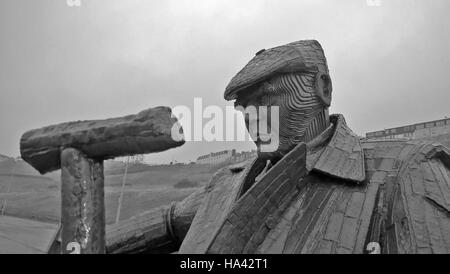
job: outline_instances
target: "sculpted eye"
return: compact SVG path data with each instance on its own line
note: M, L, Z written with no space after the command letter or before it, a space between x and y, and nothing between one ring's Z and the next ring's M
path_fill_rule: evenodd
M269 79L268 81L264 82L261 88L262 93L265 94L271 94L275 92L275 89L273 85Z
M234 103L234 108L242 107L245 108L247 104L247 102L244 102L244 100L238 98Z

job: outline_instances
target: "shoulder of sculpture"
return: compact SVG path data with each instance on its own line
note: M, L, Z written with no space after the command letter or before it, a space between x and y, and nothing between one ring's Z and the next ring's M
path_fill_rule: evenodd
M388 159L400 161L407 161L410 157L415 155L423 145L423 141L403 139L385 140L373 140L361 139L361 146L364 152L364 156L365 160L372 160L379 159L377 160Z
M361 137L360 139L363 149L377 147L382 147L391 146L395 144L401 145L409 142L410 143L416 143L418 142L414 140L404 139L389 139L385 140L375 139L369 139Z
M422 146L420 150L421 155L426 159L430 160L433 159L438 159L448 167L446 168L450 168L450 151L447 147L442 144L438 142L427 141L422 143Z
M444 163L448 167L450 167L450 153L448 148L441 144L436 142L424 140L409 140L405 139L395 140L363 140L360 141L364 152L366 170L379 171L383 171L396 170L400 171L399 177L403 174L401 170L409 166L415 166L422 162L432 161L432 159L436 159Z
M450 213L450 150L440 143L424 140L404 140L372 141L362 140L362 146L364 150L366 167L368 174L369 185L379 186L379 197L384 197L377 205L376 211L385 214L386 227L394 227L398 235L406 235L401 240L394 237L389 236L389 253L391 246L394 253L412 253L425 252L446 253L450 252L450 248L440 244L440 234L436 239L435 231L446 231L446 227L450 219L446 218ZM423 229L424 227L433 228L433 230ZM413 226L415 230L407 230ZM404 241L403 239L411 239L411 241ZM443 220L437 223L436 220Z
M377 140L373 141L367 140L362 140L361 144L364 151L365 163L370 165L371 163L378 162L375 166L370 166L367 168L375 170L382 164L382 161L390 161L391 163L395 163L394 170L398 169L400 172L399 176L402 177L401 169L403 168L419 166L420 164L433 161L442 163L447 169L450 169L450 149L438 142L426 140L405 140Z
M400 196L403 197L404 204L410 215L410 222L413 227L420 226L431 228L434 230L422 230L418 228L414 230L413 236L417 242L416 250L422 248L427 253L446 253L450 252L450 246L446 246L441 244L442 239L433 232L438 231L444 231L442 237L447 237L450 218L450 152L448 148L439 143L431 141L418 141L415 148L417 150L409 156L404 162L396 178L400 191ZM443 222L435 222L440 219ZM397 244L401 247L401 241ZM421 246L418 246L419 241Z
M405 172L410 174L409 178L402 176L406 180L411 180L412 187L416 185L418 180L424 184L422 193L419 193L430 203L439 209L445 211L449 217L450 215L450 151L447 147L440 143L429 141L423 142L415 159L411 160L408 164L408 171L405 167ZM420 192L416 186L415 188L416 192ZM450 246L448 250L450 252Z
M376 178L388 178L384 175L393 172L396 181L410 182L413 185L418 186L426 181L429 187L435 183L444 183L444 185L450 185L450 150L445 146L438 142L426 140L398 140L394 141L384 141L362 142L365 155L366 168L372 171L373 175L371 181L381 181ZM442 191L448 199L448 206L450 209L450 187L444 187ZM427 194L427 191L416 191L423 196Z
M429 167L429 163L437 163L447 170L450 170L450 151L447 147L442 144L438 142L424 140L415 141L407 142L405 145L399 158L399 160L403 160L405 170L408 166L411 169L421 168L422 169Z
M400 160L403 160L407 163L416 162L422 162L435 160L440 161L450 169L450 151L447 147L442 144L438 142L426 140L415 140L411 141L405 142L403 147L402 152L399 156Z

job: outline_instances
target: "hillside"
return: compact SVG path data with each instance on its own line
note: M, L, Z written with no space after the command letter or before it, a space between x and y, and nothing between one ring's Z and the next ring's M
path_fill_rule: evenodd
M159 206L169 204L173 201L182 200L198 188L177 188L173 186L185 178L193 182L200 187L207 183L216 169L205 166L189 165L171 165L151 166L143 164L129 164L121 214L121 219L127 219L137 214ZM59 222L60 210L60 171L54 172L45 175L41 175L25 162L10 159L0 163L0 209L6 203L5 215L34 219L52 222ZM125 166L123 162L111 161L105 161L105 197L107 223L112 223L115 219Z
M200 187L206 184L214 173L219 167L214 168L200 165L171 165L151 166L143 164L130 164L128 169L121 215L121 219L127 219L137 214L159 206L169 204L173 201L178 201L184 199L199 187L178 187L180 182L185 179L193 183L186 186L196 185ZM0 154L0 210L6 203L5 214L8 215L54 222L58 222L60 213L60 171L53 172L45 175L41 175L25 162L21 160L17 161L12 158ZM105 161L105 167L106 215L108 223L112 223L115 218L125 167L124 163L116 161ZM443 135L426 139L440 142L450 148L450 135Z
M11 158L7 156L0 154L0 162L7 161L5 160L10 160Z

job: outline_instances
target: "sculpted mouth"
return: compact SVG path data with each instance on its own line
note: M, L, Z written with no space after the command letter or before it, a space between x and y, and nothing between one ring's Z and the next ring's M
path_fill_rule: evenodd
M274 147L272 146L276 143L275 142L273 138L274 137L269 134L265 134L263 138L261 135L258 135L256 140L255 143L258 148L261 148L265 146L265 150L266 149L269 147ZM270 150L278 150L274 148L273 148Z
M262 135L258 133L257 140L258 143L261 144L270 144L272 139L271 137L272 136L268 134L264 134Z

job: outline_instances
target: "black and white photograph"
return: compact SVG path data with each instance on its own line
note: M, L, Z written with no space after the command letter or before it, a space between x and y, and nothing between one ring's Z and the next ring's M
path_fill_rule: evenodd
M450 254L450 0L58 0L0 0L0 254L148 254L146 262L169 260L171 269L183 271L274 270L279 267L275 260L302 261L302 254L380 256L394 254Z

